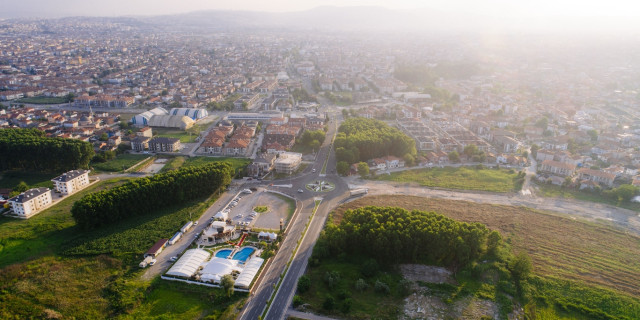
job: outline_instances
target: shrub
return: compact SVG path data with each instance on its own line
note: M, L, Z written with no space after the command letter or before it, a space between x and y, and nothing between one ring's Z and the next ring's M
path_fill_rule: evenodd
M302 294L308 291L310 287L311 283L310 278L307 276L303 276L298 280L297 289L298 293Z
M357 290L361 292L365 291L368 287L368 285L364 279L358 279L355 284L356 291Z
M295 295L293 298L293 307L295 308L305 303L302 297L298 295Z
M327 295L327 296L324 302L323 303L323 308L326 310L333 310L335 306L335 300L331 295Z
M362 265L361 272L365 277L369 278L374 276L378 273L379 269L379 265L375 259L369 259Z
M378 280L375 283L375 284L374 288L376 292L382 294L387 295L390 293L390 289L389 286L385 283Z

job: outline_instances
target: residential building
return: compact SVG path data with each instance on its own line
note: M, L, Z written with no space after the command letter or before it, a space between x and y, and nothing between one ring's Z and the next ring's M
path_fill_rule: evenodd
M176 138L157 137L150 140L149 143L149 150L156 152L169 152L180 151L181 147L180 139Z
M552 160L546 160L542 162L540 169L542 171L551 173L556 174L562 176L571 176L574 172L576 168L576 165L567 163L564 163Z
M14 214L21 218L26 219L38 213L52 204L51 190L48 188L43 187L37 188L30 189L8 200L12 207Z
M615 174L587 168L582 168L577 171L580 179L583 180L588 180L604 185L608 187L612 187L616 176Z
M74 193L84 188L90 184L88 175L91 170L71 170L51 180L54 183L56 191L61 193L65 195L69 195Z
M130 140L132 150L140 152L145 150L149 148L149 140L151 140L151 138L150 137L142 136L137 136L134 138Z
M277 173L291 174L297 170L302 160L302 154L298 153L288 152L284 152L279 154L278 158L275 161L275 168Z
M153 134L152 133L152 128L150 127L142 127L144 128L140 128L140 130L135 134L138 136L147 137L151 138Z

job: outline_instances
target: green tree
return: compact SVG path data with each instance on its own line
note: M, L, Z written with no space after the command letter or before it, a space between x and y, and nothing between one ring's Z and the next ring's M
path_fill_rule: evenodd
M534 143L531 147L531 154L533 158L536 158L537 156L538 149L539 151L541 147L539 145L535 144Z
M99 139L101 141L107 141L108 139L109 138L107 133L102 133Z
M302 297L298 295L294 295L293 302L293 307L296 308L301 305L304 304L304 301Z
M227 297L231 297L234 291L234 281L231 275L229 274L223 276L221 280L221 284Z
M345 176L349 174L350 168L349 163L348 163L344 161L341 161L336 164L336 169L339 174Z
M368 287L368 285L365 280L361 278L356 281L355 286L356 290L357 290L360 292L364 292Z
M448 157L450 161L455 163L459 162L459 154L458 152L454 150L448 154Z
M409 167L414 165L415 163L415 156L409 153L408 153L404 155L403 159L405 162L405 166L407 166Z
M536 121L535 126L544 129L542 130L546 130L548 127L548 119L545 117L543 117Z
M305 275L301 277L300 277L298 281L297 288L298 293L302 294L308 291L311 285L311 281L309 277Z
M17 192L18 194L26 191L30 188L29 187L26 182L22 181L21 180L17 186L13 188L13 191Z
M478 147L474 144L470 144L466 146L465 146L463 150L463 153L469 158L478 153Z
M360 162L359 164L358 162L357 168L358 172L362 178L364 178L369 175L369 166L364 162Z
M532 264L530 258L526 252L521 252L513 258L509 263L508 268L514 281L519 285L521 281L527 279L532 269Z
M598 132L594 129L590 130L588 130L587 133L590 137L592 142L596 142L598 139Z

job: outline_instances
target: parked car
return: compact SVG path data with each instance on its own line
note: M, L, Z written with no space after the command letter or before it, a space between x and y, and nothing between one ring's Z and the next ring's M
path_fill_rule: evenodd
M253 192L257 191L257 188L256 187L252 187L248 189Z
M150 266L152 266L158 261L156 259L152 259L149 263Z
M194 222L194 226L196 226L200 223L197 221L196 221Z
M299 194L300 193L303 193L305 191L302 189L298 189Z
M176 256L174 256L169 259L171 262L174 262L178 260L178 257Z
M315 173L316 171L316 170L314 167L312 170L312 173Z

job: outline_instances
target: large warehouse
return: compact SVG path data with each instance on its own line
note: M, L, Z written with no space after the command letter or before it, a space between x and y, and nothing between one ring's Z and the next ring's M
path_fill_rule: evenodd
M166 109L159 107L144 112L137 115L132 118L131 121L133 125L142 127L144 126L148 126L149 121L153 116L160 115L168 115L168 113Z
M186 116L176 115L155 115L149 120L148 125L152 127L178 128L184 130L191 128L195 122L190 118Z
M172 108L169 112L170 115L179 115L186 116L194 120L196 120L204 118L204 117L208 116L208 112L206 109L196 108Z

